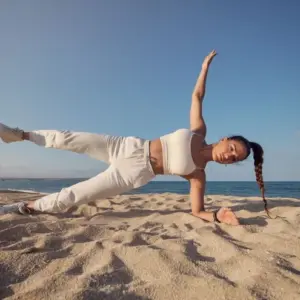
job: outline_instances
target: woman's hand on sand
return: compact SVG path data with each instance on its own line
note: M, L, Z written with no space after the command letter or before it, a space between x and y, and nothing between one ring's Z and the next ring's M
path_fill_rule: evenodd
M220 222L223 223L236 226L240 224L237 218L230 208L222 207L217 213L217 217Z
M202 67L209 67L209 66L213 59L217 54L218 53L214 50L212 50L205 58L203 62Z

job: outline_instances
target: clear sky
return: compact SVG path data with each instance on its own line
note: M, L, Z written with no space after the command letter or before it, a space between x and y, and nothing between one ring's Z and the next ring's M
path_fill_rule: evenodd
M214 142L225 135L240 134L263 145L265 152L264 180L300 180L300 41L299 37L300 23L299 13L300 1L292 0L285 2L277 0L253 1L154 0L150 1L129 0L93 1L62 0L42 1L7 1L0 2L0 95L1 101L0 122L28 130L39 129L62 129L105 133L117 135L132 135L151 139L189 125L189 113L191 94L204 57L213 48L219 53L212 64L207 84L207 91L204 107L204 114L208 129L207 142ZM51 149L45 149L28 143L6 144L0 143L1 176L28 176L73 177L91 176L106 168L104 164L82 155ZM253 159L249 158L246 162L228 167L212 164L208 166L207 175L208 180L254 180ZM161 176L159 180L174 179Z

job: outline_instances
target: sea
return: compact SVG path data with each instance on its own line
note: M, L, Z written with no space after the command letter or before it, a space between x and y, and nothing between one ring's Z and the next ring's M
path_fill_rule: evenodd
M64 188L85 180L89 178L50 179L44 179L40 178L38 179L0 179L0 190L17 190L47 193L52 193L57 192ZM260 196L260 191L256 182L230 181L225 182L223 181L209 181L206 185L206 195L224 195L241 196L245 197L250 196ZM152 181L144 186L123 194L134 194L157 193L170 193L189 194L189 183L186 181ZM300 200L300 182L288 181L277 182L273 181L274 182L265 182L266 197L279 197L296 198Z

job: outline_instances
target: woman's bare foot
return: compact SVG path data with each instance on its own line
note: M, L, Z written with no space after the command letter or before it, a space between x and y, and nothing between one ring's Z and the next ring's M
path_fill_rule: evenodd
M220 222L223 223L236 226L240 224L237 218L233 212L232 212L230 208L222 207L217 213L217 217Z

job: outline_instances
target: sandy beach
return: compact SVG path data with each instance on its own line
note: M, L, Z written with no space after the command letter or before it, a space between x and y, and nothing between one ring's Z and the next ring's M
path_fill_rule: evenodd
M209 223L190 215L190 202L187 195L166 193L161 194L124 195L102 200L75 208L61 214L36 214L31 216L11 215L0 216L0 299L73 299L146 299L169 300L216 299L300 299L300 200L289 198L268 198L271 213L285 218L268 219L263 209L263 204L260 198L251 197L247 198L217 195L206 197L206 210L215 209L222 206L231 207L240 219L241 226L234 227L229 225ZM0 205L24 199L38 198L38 194L14 192L1 192L0 197Z

